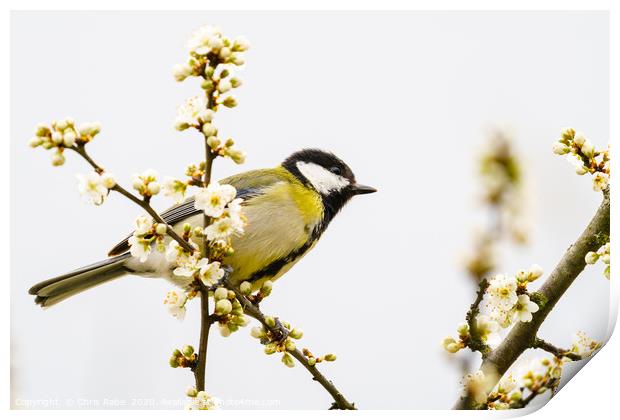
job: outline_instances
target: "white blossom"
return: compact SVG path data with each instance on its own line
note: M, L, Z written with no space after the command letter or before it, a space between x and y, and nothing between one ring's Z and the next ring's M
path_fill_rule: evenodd
M208 264L205 264L200 267L200 278L202 282L206 285L212 285L218 282L224 275L224 270L220 266L220 262L215 261Z
M491 304L501 309L510 309L517 301L517 282L515 277L501 274L499 274L490 279L488 288L487 289L487 294L490 299Z
M142 215L137 218L134 223L135 225L134 235L138 235L139 236L144 235L150 232L153 226L153 219L149 216Z
M586 335L584 331L580 331L575 334L571 350L574 353L579 355L583 357L589 357L593 355L597 350L601 348L601 343L594 340Z
M487 389L490 380L482 371L478 370L478 371L472 374L466 375L463 379L463 395L468 396L478 405L486 403L488 398Z
M216 182L211 182L207 188L201 188L195 196L195 200L194 205L197 210L203 210L206 215L212 217L220 217L224 211L226 205L234 199L236 195L236 189L232 186L227 184L221 185Z
M191 35L188 41L187 46L189 51L203 56L213 50L218 50L223 46L222 35L221 31L218 27L209 25L204 25L195 30Z
M148 258L151 251L151 246L150 242L143 237L137 236L135 234L128 239L130 247L130 252L132 256L138 258L140 262L145 262Z
M495 344L499 340L499 336L497 333L499 330L499 324L488 316L480 314L476 318L476 330L481 339L485 342L489 344Z
M167 178L163 185L164 191L164 195L171 197L176 203L180 203L184 199L187 188L188 185L184 182L177 180L173 178Z
M536 303L531 301L528 295L523 294L518 296L518 300L512 310L513 319L514 321L529 322L532 320L532 313L538 312L539 307Z
M191 399L191 402L187 405L186 409L191 410L211 410L219 408L219 404L217 400L210 396L204 391L199 391L195 397Z
M184 319L186 311L185 305L187 301L187 295L182 292L172 291L168 291L166 295L164 302L170 314L174 317L181 321Z
M182 105L178 107L174 126L177 130L181 131L191 127L196 127L208 122L212 121L214 114L212 110L208 109L208 105L204 96L196 96L189 99Z
M77 175L78 181L78 189L81 195L83 196L94 205L100 205L103 203L109 192L108 187L113 181L110 174L103 177L95 172L93 172L86 175L81 174Z
M593 189L596 191L602 191L606 189L609 184L609 175L606 173L596 171L598 172L595 172L592 179L593 183Z

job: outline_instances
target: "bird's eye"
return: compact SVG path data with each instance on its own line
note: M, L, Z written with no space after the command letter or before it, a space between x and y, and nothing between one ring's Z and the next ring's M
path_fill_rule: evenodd
M334 174L339 175L341 174L341 169L335 165L328 170Z

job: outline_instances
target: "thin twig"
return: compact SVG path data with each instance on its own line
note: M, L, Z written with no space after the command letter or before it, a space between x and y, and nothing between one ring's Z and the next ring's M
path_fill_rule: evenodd
M539 329L555 305L585 267L585 255L591 251L595 251L609 240L610 222L610 207L609 190L605 190L603 201L587 227L573 245L569 247L546 281L535 294L540 297L540 310L533 315L533 319L528 323L518 322L499 346L488 354L481 364L480 369L487 377L501 378L522 353L534 344ZM469 409L473 408L467 398L461 397L454 406L455 409ZM494 387L497 381L489 381L488 387L489 391Z
M466 316L466 320L469 327L469 340L467 341L467 345L471 350L478 351L485 357L490 350L489 346L482 340L479 334L476 323L476 318L480 311L479 306L483 299L485 292L489 285L488 279L482 279L479 283L478 289L475 301L472 304Z
M191 252L195 250L193 246L174 231L174 230L150 205L147 201L139 198L125 189L117 183L116 183L114 187L110 189L119 193L127 198L142 208L158 223L166 225L167 229L167 234L177 241L186 251ZM86 151L85 147L82 143L81 145L73 146L67 149L74 151L84 158L93 168L98 174L102 174L105 170L90 157Z
M344 410L356 410L354 403L350 403L331 381L326 378L315 366L309 364L308 360L299 349L288 352L305 367L311 374L314 380L321 384L329 394L333 397L336 408ZM224 283L226 287L234 291L238 300L242 305L246 314L258 320L264 327L275 335L286 336L290 332L281 326L273 327L267 324L265 315L261 312L259 308L250 301L238 288L233 286L225 279Z
M536 337L532 346L530 347L541 349L546 351L561 359L565 357L571 360L576 361L582 360L584 358L580 355L572 352L571 351L559 348L548 342L538 337Z

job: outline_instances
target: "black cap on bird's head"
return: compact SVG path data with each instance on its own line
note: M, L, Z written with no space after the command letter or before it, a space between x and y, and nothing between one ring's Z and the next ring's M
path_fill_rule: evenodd
M317 191L321 195L326 211L327 223L344 205L349 199L356 195L372 193L377 191L375 188L356 183L355 175L346 163L331 153L316 149L304 149L294 153L283 162L282 166L290 172L303 183Z

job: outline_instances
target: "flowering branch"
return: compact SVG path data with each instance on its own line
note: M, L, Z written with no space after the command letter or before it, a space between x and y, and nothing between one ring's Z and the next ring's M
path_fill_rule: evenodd
M190 243L177 234L171 226L167 224L163 218L150 206L150 196L148 195L141 199L128 191L117 183L115 182L113 187L109 189L109 190L118 192L142 208L159 224L165 225L167 234L177 241L186 251L191 252L195 249ZM93 160L86 151L85 143L79 143L67 148L76 152L88 162L99 175L104 174L105 170Z
M586 266L585 258L588 252L596 250L608 241L610 225L610 207L609 190L605 190L603 201L592 219L584 231L572 246L571 245L546 281L536 293L540 300L540 309L534 314L530 322L518 322L507 336L496 349L483 356L483 361L479 370L488 378L492 378L484 386L486 393L490 392L497 382L497 378L502 376L526 349L536 346L536 338L538 330L558 301ZM462 396L454 407L458 409L468 409L475 408L475 400L468 396Z
M306 354L312 355L307 351L303 352L296 348L286 350L290 354L304 366L311 374L314 380L321 384L329 394L333 397L334 401L332 408L344 410L356 410L354 403L350 403L331 381L326 378L316 367L316 358L306 356ZM275 323L261 312L258 306L253 303L237 288L232 286L225 280L224 285L235 292L243 307L245 313L259 321L266 330L270 332L276 341L283 341L292 333L275 319ZM329 359L328 354L325 358Z

